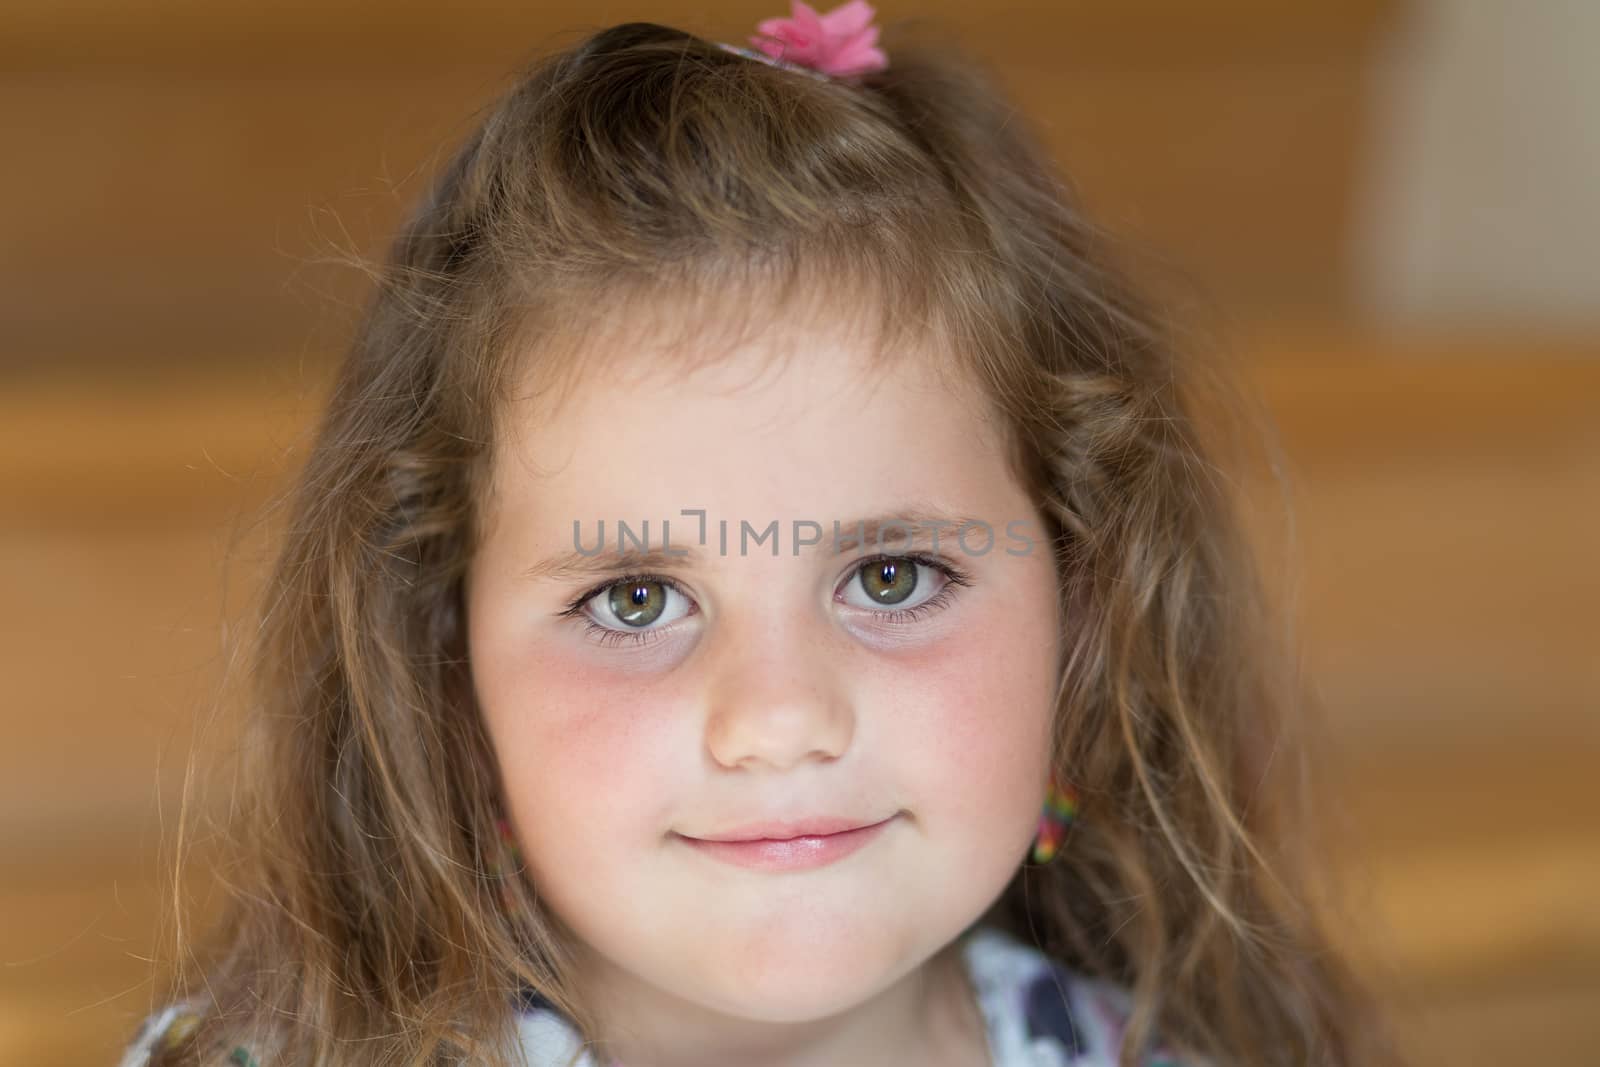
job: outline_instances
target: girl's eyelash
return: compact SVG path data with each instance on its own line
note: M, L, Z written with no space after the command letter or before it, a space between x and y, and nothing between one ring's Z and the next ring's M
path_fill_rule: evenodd
M584 633L603 646L613 646L627 641L637 645L644 645L658 639L662 631L656 630L624 630L607 627L586 618Z
M569 602L559 614L563 617L585 617L585 634L602 645L611 646L627 642L641 646L659 638L661 630L623 630L602 625L584 615L583 608L594 597L615 586L632 583L652 583L662 585L681 596L687 596L680 585L671 579L660 575L640 573L617 576L588 589ZM882 554L857 560L850 572L852 579L865 567L873 563L910 561L940 571L946 577L946 584L937 594L920 604L908 609L889 610L873 613L891 625L910 623L947 606L954 597L951 588L971 585L970 576L950 562L924 553Z
M660 575L641 573L634 573L616 576L592 587L568 602L561 614L563 616L574 616L580 613L583 606L600 593L618 585L637 583L649 583L660 584L681 595L686 595L680 585L671 579Z

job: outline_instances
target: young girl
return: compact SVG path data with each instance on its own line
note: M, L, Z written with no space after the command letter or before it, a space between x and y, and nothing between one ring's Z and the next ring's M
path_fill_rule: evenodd
M907 42L882 50L861 2L765 22L749 50L640 22L612 28L531 68L457 154L400 235L314 440L264 599L228 915L209 954L145 1022L123 1063L733 1066L1365 1064L1363 1000L1321 934L1281 824L1281 720L1294 705L1235 515L1198 427L1194 369L1118 279L1102 243L1004 98L974 65Z

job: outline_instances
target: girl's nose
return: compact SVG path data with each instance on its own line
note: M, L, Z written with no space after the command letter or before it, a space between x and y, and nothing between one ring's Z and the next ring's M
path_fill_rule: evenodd
M824 635L801 634L794 626L757 626L723 636L726 643L711 663L705 733L708 752L722 767L788 769L809 759L833 760L846 752L854 734L855 716L841 669L830 658L831 643Z

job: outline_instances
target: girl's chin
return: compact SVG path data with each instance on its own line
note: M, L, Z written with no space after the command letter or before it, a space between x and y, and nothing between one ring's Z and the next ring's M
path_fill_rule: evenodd
M883 982L873 981L880 976L870 972L845 973L835 970L825 974L810 975L790 974L775 978L769 983L754 985L731 983L719 980L713 985L678 990L677 994L724 1015L752 1022L779 1024L802 1024L835 1016L861 1004L888 983L888 975Z
M905 957L902 947L887 938L840 937L836 938L797 935L794 941L772 936L724 952L721 946L696 955L690 968L678 967L675 994L722 1013L744 1019L777 1023L798 1023L830 1017L865 1001L914 969L919 960Z

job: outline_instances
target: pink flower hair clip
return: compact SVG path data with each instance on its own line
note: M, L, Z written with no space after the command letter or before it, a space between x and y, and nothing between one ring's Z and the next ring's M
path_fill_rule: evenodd
M757 26L758 33L749 39L758 51L723 44L724 49L780 67L801 70L825 78L845 78L886 69L888 65L886 54L876 46L879 29L871 24L876 12L865 0L852 0L825 14L820 14L802 0L791 0L791 16L764 19Z

